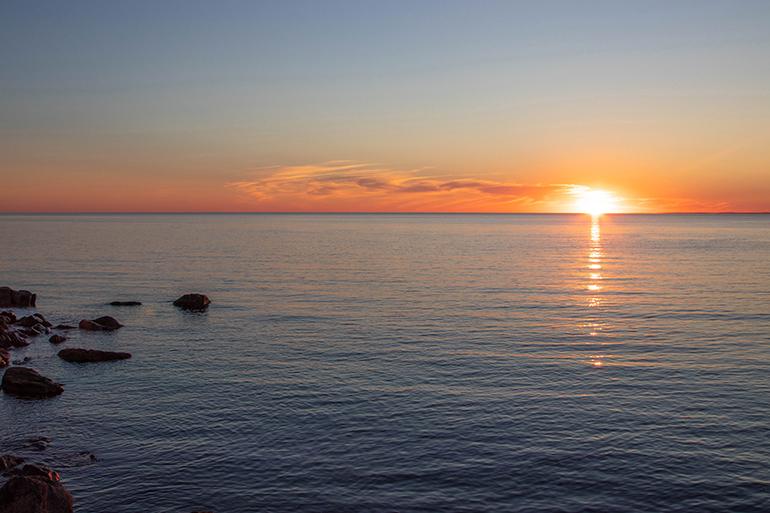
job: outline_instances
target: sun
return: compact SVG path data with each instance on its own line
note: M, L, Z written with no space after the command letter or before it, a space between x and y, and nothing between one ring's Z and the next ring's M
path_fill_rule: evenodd
M618 198L614 197L610 191L587 189L576 192L578 198L574 205L575 211L581 213L586 213L596 217L604 214L618 211L616 205Z

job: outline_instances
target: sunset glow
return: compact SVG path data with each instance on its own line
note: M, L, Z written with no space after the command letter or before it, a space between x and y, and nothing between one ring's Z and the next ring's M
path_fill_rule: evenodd
M618 198L614 197L611 192L600 190L588 190L577 192L578 198L574 205L576 212L589 214L593 216L598 216L607 213L620 212L617 206Z
M104 5L75 0L64 3L10 2L0 18L0 89L0 178L0 212L466 212L529 213L770 212L770 68L755 63L770 62L767 1L715 2L696 10L686 3L663 4L543 1L472 4L320 2L198 2L181 10L173 1L159 5L132 2Z

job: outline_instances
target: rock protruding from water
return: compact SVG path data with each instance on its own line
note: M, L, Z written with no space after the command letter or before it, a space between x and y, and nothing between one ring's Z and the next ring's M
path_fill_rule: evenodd
M211 302L207 296L202 294L186 294L173 302L173 305L184 309L193 310L205 310Z
M63 387L59 384L54 382L49 378L43 376L33 369L26 367L12 367L7 370L3 376L1 384L3 391L8 394L26 398L45 398L57 396L63 392Z
M112 331L124 326L110 316L104 316L93 320L84 319L80 321L79 326L81 329L91 331Z
M78 363L97 362L119 360L131 358L131 353L105 351L88 349L72 348L68 348L59 351L58 356L64 360L70 362Z
M140 306L143 304L139 301L113 301L110 303L108 303L112 306Z
M11 468L17 466L25 460L23 458L11 455L5 455L0 458L0 471L4 471Z
M0 367L2 367L8 365L10 358L10 354L6 349L0 348Z
M67 340L66 337L56 334L49 338L49 342L53 344L59 344Z
M0 513L73 513L74 498L59 481L59 475L49 469L30 465L26 465L9 480L0 490Z
M22 290L17 291L6 286L0 287L0 307L3 308L12 307L21 308L36 307L36 294L32 294L30 291Z

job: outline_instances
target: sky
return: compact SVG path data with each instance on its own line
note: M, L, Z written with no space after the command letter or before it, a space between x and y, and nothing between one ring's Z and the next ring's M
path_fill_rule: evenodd
M81 1L0 0L0 212L572 212L584 209L624 212L770 212L770 3L766 0L396 1Z

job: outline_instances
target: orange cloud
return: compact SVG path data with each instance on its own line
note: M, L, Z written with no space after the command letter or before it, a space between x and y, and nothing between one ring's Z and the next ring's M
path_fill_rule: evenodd
M570 194L580 186L568 184L523 184L466 178L446 180L425 176L424 170L401 172L369 164L346 161L334 161L316 165L268 168L258 173L262 175L254 179L226 184L239 190L254 207L274 211L363 211L380 212L389 211L458 212L463 211L484 212L568 211L572 201Z

